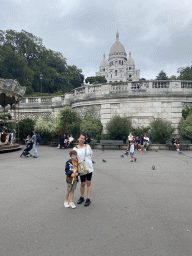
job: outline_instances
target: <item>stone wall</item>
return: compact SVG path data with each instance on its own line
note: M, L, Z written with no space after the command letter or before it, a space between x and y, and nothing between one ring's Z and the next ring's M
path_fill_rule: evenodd
M40 115L45 119L46 119L53 113L61 110L67 107L70 107L79 112L82 119L85 115L89 114L101 120L105 130L106 124L114 115L126 116L132 119L132 125L135 127L148 126L151 120L158 119L158 118L170 121L176 129L182 115L183 106L192 104L192 81L145 81L143 82L114 83L112 84L103 84L83 86L74 90L73 93L68 93L62 96L50 97L28 98L23 98L19 108L19 120L23 119L27 117L37 120Z

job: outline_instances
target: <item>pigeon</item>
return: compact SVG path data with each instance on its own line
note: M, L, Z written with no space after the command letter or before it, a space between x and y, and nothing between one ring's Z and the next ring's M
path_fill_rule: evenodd
M158 152L156 149L155 152Z
M124 156L125 155L121 155L122 159Z
M108 162L106 160L102 159L103 162Z
M155 170L155 166L153 164L152 169L153 170Z
M95 164L95 163L92 159L92 163Z

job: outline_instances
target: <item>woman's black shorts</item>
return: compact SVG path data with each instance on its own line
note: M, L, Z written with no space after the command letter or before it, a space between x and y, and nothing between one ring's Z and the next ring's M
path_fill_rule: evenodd
M81 182L85 182L87 179L87 181L91 181L92 177L92 173L92 172L85 175L80 176Z

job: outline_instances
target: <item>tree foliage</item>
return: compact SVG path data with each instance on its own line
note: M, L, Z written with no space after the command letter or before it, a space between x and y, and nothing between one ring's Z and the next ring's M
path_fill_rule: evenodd
M179 123L179 127L178 125L180 133L180 134L183 138L192 140L192 113L190 113L186 118L185 120L183 117L182 117Z
M78 113L70 108L66 108L60 112L59 115L59 124L58 128L61 129L63 127L65 127L65 133L72 134L73 134L74 137L78 137L78 136L80 133L80 124L81 120Z
M186 105L185 107L186 108L182 110L182 116L185 120L187 117L187 116L192 115L192 105L190 106Z
M175 129L173 128L171 123L167 121L164 121L160 119L159 119L152 121L150 124L149 137L153 143L156 143L163 144L168 140L171 138L172 134L173 133Z
M180 69L182 70L178 69L180 70L178 71L180 74L178 78L180 80L192 80L192 67L187 67L185 68Z
M27 119L24 119L18 122L17 125L17 135L18 133L18 129L19 131L19 137L21 140L26 139L27 136L29 135L33 135L33 133L35 125L35 121L29 118L25 118Z
M96 136L101 134L103 127L100 120L97 119L89 115L87 116L81 121L80 128L80 132L86 134L87 134L92 137L96 137Z
M159 80L167 80L168 78L166 73L162 70L158 75L157 77L156 75L156 79Z
M106 127L107 133L108 131L109 136L111 139L120 140L126 140L129 133L131 129L131 122L129 118L125 117L115 116L107 123Z
M17 79L21 85L27 87L27 93L35 92L39 92L41 87L41 82L39 76L42 72L43 76L42 83L43 93L53 93L59 91L63 92L63 93L71 91L75 88L80 86L84 79L84 77L82 74L82 70L77 68L76 66L68 66L66 60L60 52L56 52L45 47L42 40L34 35L23 30L21 32L17 32L13 30L8 30L4 31L0 31L0 77L7 78Z
M95 84L106 83L107 81L104 77L100 76L90 76L92 77L87 77L85 80L86 83Z

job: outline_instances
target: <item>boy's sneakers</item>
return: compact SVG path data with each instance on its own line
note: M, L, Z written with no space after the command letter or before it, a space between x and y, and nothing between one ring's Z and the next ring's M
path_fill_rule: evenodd
M135 163L137 159L138 158L135 158Z
M89 206L91 203L90 199L88 197L85 202L84 206Z
M67 208L69 207L69 205L68 201L64 201L64 207Z
M69 205L69 207L73 209L76 208L75 204L72 202L70 202Z
M80 204L84 202L84 198L82 197L81 196L77 202L77 204Z

